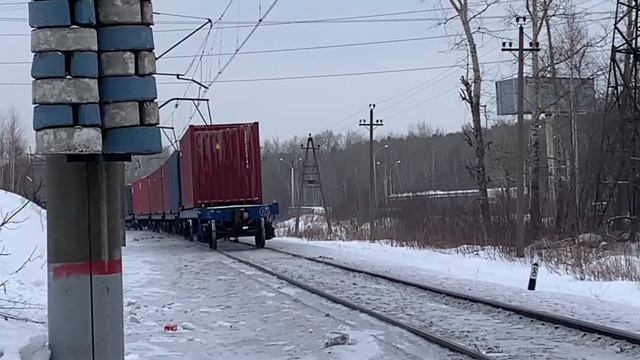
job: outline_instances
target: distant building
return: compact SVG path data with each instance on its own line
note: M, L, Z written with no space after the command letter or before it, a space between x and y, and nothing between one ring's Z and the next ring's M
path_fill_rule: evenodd
M595 92L593 79L589 78L550 78L542 77L540 80L540 105L543 112L548 113L565 113L570 111L572 95L575 100L575 105L577 112L584 113L590 113L594 111L595 107ZM507 79L507 80L496 81L497 115L517 115L517 79ZM533 78L529 77L525 77L524 98L524 114L531 114L533 99Z

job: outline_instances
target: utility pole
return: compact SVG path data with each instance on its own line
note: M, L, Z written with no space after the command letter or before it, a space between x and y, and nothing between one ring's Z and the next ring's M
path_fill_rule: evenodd
M369 147L370 157L369 161L370 173L370 202L369 206L370 218L370 240L375 240L376 233L375 232L375 219L376 203L375 196L376 192L375 185L375 176L374 131L378 127L383 126L383 120L374 120L374 114L375 104L370 104L369 122L363 119L359 121L359 126L366 127L369 132Z
M539 51L538 44L530 44L529 48L524 48L524 26L526 22L526 17L517 16L515 21L518 25L518 48L514 49L511 42L507 48L507 43L503 43L502 51L517 52L518 56L517 109L517 158L516 181L517 190L516 215L516 257L524 257L525 235L525 225L524 221L525 203L524 191L525 145L524 105L524 57L525 52L530 52Z

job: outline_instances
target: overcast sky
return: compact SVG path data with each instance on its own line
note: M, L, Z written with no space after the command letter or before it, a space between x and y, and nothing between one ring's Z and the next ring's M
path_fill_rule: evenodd
M211 101L214 123L260 121L262 138L278 137L282 138L330 129L341 132L356 129L358 120L367 116L368 103L378 103L376 117L385 120L385 126L378 134L405 132L411 124L422 121L445 131L456 131L470 120L466 106L460 101L457 90L460 76L466 74L463 66L451 66L464 63L465 51L452 49L460 29L457 19L445 26L440 23L451 11L447 9L448 1L442 3L446 10L436 1L402 0L280 0L240 52L262 50L319 46L426 37L436 37L431 39L329 49L237 55L207 94ZM221 21L209 32L207 27L159 61L159 72L182 73L190 69L189 76L205 83L213 78L231 56L205 56L189 68L193 58L183 56L198 54L203 48L206 55L233 52L251 30L251 26L269 7L273 0L234 0ZM0 4L0 38L2 42L0 95L2 109L16 108L27 129L31 130L31 113L30 64L7 64L7 62L30 62L26 4L2 0ZM513 40L518 32L512 22L499 17L508 13L506 8L522 6L519 1L504 0L505 4L499 5L487 13L482 21L492 34L479 37L481 62L493 62L483 66L487 96L483 100L488 107L490 121L495 119L494 80L512 76L515 68L512 54L500 52L501 40ZM154 0L155 11L217 19L230 0ZM204 20L156 15L155 35L157 54L162 52ZM177 109L170 105L162 110L162 123L181 133L191 117L191 123L203 123L190 104L182 102ZM182 95L197 96L198 86L179 83L171 77L158 77L160 101ZM425 70L369 75L274 81L228 82L235 80L351 73L416 68L434 68ZM269 24L274 21L293 21L342 18L359 17L341 22L332 21L279 25ZM614 1L595 1L600 9L614 11ZM594 9L593 1L576 0L579 9ZM394 16L361 16L405 12Z

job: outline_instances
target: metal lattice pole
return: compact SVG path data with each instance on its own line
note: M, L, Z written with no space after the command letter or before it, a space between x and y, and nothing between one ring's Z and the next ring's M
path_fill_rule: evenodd
M316 146L312 137L310 133L306 145L301 145L302 149L306 151L302 163L302 173L299 177L300 184L299 187L300 191L296 209L296 214L295 233L299 235L299 227L301 211L301 208L305 200L305 189L316 189L320 192L321 205L324 211L325 218L327 225L328 234L331 235L333 231L332 230L331 221L321 180L319 163L318 163L316 150L318 150L320 146Z
M638 76L640 76L640 24L639 20L640 4L638 0L618 0L616 8L609 71L605 115L603 121L602 152L603 156L596 197L597 204L604 204L599 213L604 217L608 212L615 216L628 215L635 218L640 213L637 190L637 166L640 119L640 93Z

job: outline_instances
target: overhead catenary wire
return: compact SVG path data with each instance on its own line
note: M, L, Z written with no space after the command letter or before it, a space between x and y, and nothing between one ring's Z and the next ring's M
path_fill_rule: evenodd
M325 78L347 77L368 75L387 74L394 73L411 72L432 70L445 69L453 67L459 67L463 65L455 64L453 65L429 66L423 67L405 68L369 71L353 72L342 73L322 74L315 74L291 76L271 77L238 79L218 80L217 83L231 83L254 82L279 81L288 80L314 79ZM512 62L508 60L498 60L496 61L490 61L481 63L481 65L487 65Z
M234 53L227 61L224 65L210 82L209 87L215 83L229 66L238 54L250 39L257 30L264 20L274 8L280 0L273 0L273 1L262 17L258 20L250 32L246 36L244 39L236 49Z
M339 18L326 18L318 19L296 20L264 21L261 25L264 26L304 25L313 24L325 25L344 24L360 24L385 23L429 22L444 23L449 19L445 17L425 17L403 18L378 19L366 18L366 15L355 17L349 19ZM564 18L570 16L614 15L612 11L600 11L596 12L588 12L556 15L557 18ZM249 28L254 26L243 21L239 24L236 22L222 23L222 28L230 29L231 28ZM511 18L512 14L502 14L498 15L488 15L476 17L475 19L482 20L498 20ZM196 23L189 21L164 21L157 24L174 25L191 25ZM598 19L590 19L596 21L607 20L610 17L603 17Z
M366 46L380 45L398 43L412 42L450 38L461 36L465 35L461 33L456 33L454 34L448 34L440 35L405 38L383 40L362 42L343 43L301 47L270 49L257 50L238 52L230 52L214 54L206 54L203 56L226 56L235 54L240 55L265 54L272 53L292 52L318 50ZM175 55L164 57L167 59L173 59L190 58L197 55ZM511 29L498 29L494 30L488 30L494 33L500 33L513 30Z
M217 82L224 72L231 64L237 55L238 52L245 46L264 20L271 12L275 7L280 0L273 0L271 4L263 14L261 12L261 15L249 33L245 37L236 49L234 54L230 56L226 62L218 71L214 78L207 82L207 88L202 92L201 96L206 97L213 84ZM191 122L191 121L195 115L195 111L192 112L188 119L187 124ZM198 106L197 104L193 106L195 106L197 111Z
M210 37L212 28L221 22L231 7L235 0L229 0L228 2L214 22L212 22L206 37L201 45L201 50L199 55L195 55L191 63L185 72L187 75L198 58L198 64L193 72L197 72L198 68L202 70L203 59ZM180 105L180 101L177 101L170 115L170 117L172 128L175 128L175 114ZM193 84L191 81L184 92L182 97L186 97ZM213 46L219 33L219 29L216 28L213 38L211 42ZM169 16L185 16L183 15L162 13ZM198 87L198 98L200 98L201 91L201 87ZM175 137L175 130L174 135Z

